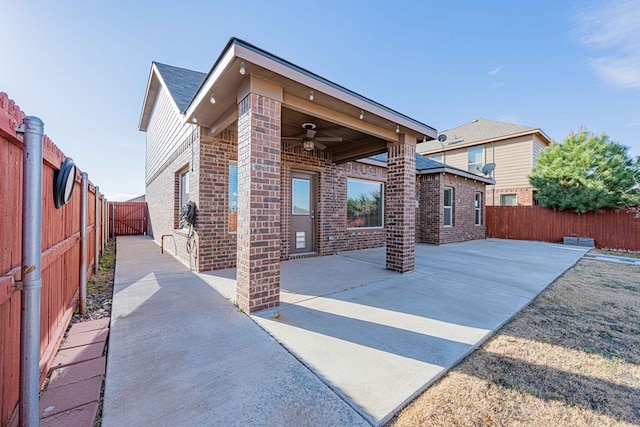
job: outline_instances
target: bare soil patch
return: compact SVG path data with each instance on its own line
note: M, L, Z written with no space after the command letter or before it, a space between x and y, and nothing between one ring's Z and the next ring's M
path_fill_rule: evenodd
M640 425L640 268L631 266L584 259L558 279L531 304L483 345L405 408L390 424L396 426L618 426Z

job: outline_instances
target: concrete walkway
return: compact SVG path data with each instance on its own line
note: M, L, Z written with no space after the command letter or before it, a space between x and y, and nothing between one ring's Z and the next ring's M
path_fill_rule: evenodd
M415 272L401 275L384 270L384 248L324 257L282 262L282 306L250 317L241 313L219 294L235 299L235 270L226 270L202 274L191 273L168 255L160 255L158 247L146 238L120 238L119 242L103 422L103 426L141 424L178 425L220 424L225 425L379 425L470 352L582 256L586 249L534 242L487 240L440 246L417 245Z

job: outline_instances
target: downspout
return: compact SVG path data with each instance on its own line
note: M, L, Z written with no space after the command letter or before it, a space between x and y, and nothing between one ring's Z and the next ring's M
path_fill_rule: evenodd
M80 304L79 310L81 314L85 314L86 308L86 295L87 273L87 238L88 194L88 175L86 172L82 172L81 177L82 188L80 237L81 245L80 280L79 286Z
M98 274L99 268L99 253L100 249L99 228L99 221L100 217L99 212L100 201L99 192L99 188L97 185L95 188L95 205L94 238L94 274Z
M20 426L39 426L39 369L40 347L40 317L42 280L41 276L42 206L43 144L44 124L38 117L26 116L18 132L24 133L23 163L22 248L22 279L20 354L20 395L19 414Z

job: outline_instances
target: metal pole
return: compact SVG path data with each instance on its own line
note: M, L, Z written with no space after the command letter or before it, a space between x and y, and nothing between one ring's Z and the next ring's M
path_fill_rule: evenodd
M81 211L81 223L80 236L81 244L80 287L80 314L84 314L86 310L86 295L87 273L87 228L88 206L88 175L86 172L82 172L81 176L82 188Z
M39 369L40 347L40 314L42 281L41 274L42 207L42 186L44 124L39 118L32 116L24 117L24 123L20 131L24 131L23 165L22 248L22 274L20 364L20 401L19 414L20 426L39 426Z
M95 188L95 205L94 240L94 274L98 274L99 268L99 251L100 247L99 242L100 244L99 238L100 234L99 233L99 217L100 219L99 210L100 203L99 196L99 188L97 185Z

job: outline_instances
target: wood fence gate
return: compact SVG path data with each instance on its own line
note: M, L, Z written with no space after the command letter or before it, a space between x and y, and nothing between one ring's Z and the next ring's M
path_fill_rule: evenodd
M111 223L110 226L111 236L136 235L146 235L148 231L148 210L146 202L110 202Z

